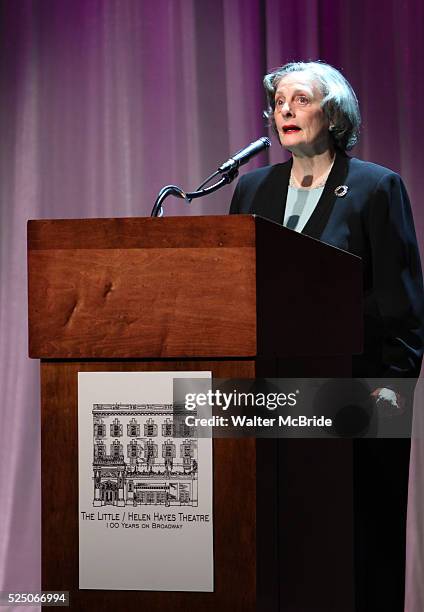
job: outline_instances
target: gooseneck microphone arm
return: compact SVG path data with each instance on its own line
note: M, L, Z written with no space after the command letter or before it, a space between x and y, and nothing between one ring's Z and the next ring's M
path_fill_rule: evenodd
M239 167L245 164L254 156L271 146L270 139L263 137L249 145L235 154L219 167L217 171L207 178L196 191L186 193L180 187L173 185L164 186L160 191L152 209L151 217L159 217L163 216L163 202L170 194L184 199L189 203L194 199L207 195L216 191L224 185L231 183L237 177ZM204 187L207 183L221 173L221 179L217 182L209 187Z
M163 216L163 207L162 205L164 201L168 196L173 195L185 199L189 204L193 198L194 199L202 197L220 189L223 185L231 183L238 174L238 170L234 171L231 171L223 175L221 179L216 183L210 186L211 187L202 188L193 192L185 192L177 186L171 185L166 186L161 189L156 200L151 213L151 217L159 217Z

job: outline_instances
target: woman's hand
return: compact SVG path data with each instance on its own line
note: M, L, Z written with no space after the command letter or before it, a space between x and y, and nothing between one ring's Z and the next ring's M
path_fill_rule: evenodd
M389 388L377 388L370 394L380 415L385 418L389 417L390 418L402 415L405 410L405 401L400 394Z

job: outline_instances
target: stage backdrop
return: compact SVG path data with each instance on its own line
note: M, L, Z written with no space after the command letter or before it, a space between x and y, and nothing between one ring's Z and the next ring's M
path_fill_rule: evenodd
M341 68L358 93L363 116L362 141L352 154L398 170L407 184L413 204L418 235L423 248L424 214L422 209L424 124L421 104L424 97L424 47L424 4L419 0L393 1L341 0L79 0L1 0L0 7L0 383L2 391L0 439L0 589L37 589L40 581L40 449L38 366L27 358L26 301L26 220L32 218L148 215L159 188L171 182L190 190L232 153L267 132L261 115L265 102L260 80L266 71L290 60L319 58ZM411 472L407 592L407 612L421 612L424 608L424 570L423 497L424 450L415 444ZM167 214L225 214L232 192L231 187L189 207L176 200L167 202ZM282 160L282 153L274 137L269 157L255 160L248 168Z

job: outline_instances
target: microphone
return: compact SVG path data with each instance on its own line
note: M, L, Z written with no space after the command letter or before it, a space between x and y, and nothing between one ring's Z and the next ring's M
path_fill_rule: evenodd
M268 137L261 137L236 153L218 168L218 173L224 174L237 169L248 162L253 157L272 145Z

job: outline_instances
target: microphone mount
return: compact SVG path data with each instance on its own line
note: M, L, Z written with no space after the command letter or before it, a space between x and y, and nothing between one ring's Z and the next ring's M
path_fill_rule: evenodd
M166 198L171 195L184 199L189 203L194 199L202 197L216 191L226 184L230 184L238 175L238 169L235 168L222 175L221 179L209 187L203 188L206 183L220 173L218 170L205 181L204 181L199 189L193 192L184 192L180 187L173 185L169 185L162 188L159 193L151 212L151 217L163 217L163 203Z

